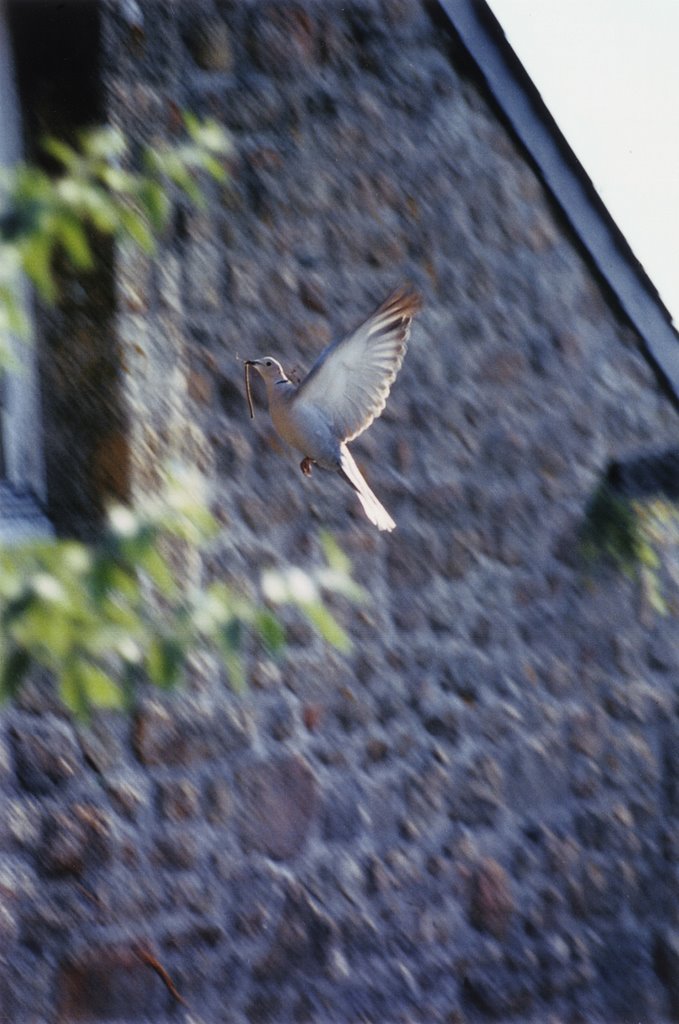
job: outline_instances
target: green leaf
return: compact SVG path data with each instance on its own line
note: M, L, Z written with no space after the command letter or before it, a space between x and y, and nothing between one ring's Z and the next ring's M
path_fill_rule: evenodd
M205 171L214 179L219 182L224 182L228 176L226 170L220 161L209 154L205 154L201 161L201 168Z
M645 541L640 541L638 547L638 559L641 564L649 569L658 569L660 565L660 559L657 553L650 544Z
M190 111L184 111L182 115L182 119L186 128L187 132L191 138L195 140L201 128L201 123L198 117Z
M72 215L65 212L55 220L55 231L69 259L75 268L79 270L91 270L94 261L87 236L78 219Z
M100 603L113 588L115 584L115 580L116 566L114 560L106 552L102 550L94 560L88 581L90 594L95 603Z
M24 338L28 332L28 321L18 295L16 282L12 287L0 284L0 324L2 329Z
M326 642L330 644L342 653L349 653L352 649L352 643L348 634L339 624L327 607L319 602L311 604L305 604L301 606L306 616L315 627Z
M133 241L137 243L144 252L150 253L154 251L155 245L155 241L150 229L143 216L133 209L120 207L120 222L123 230Z
M103 166L98 175L103 184L112 191L123 195L130 196L137 192L138 180L137 176L118 167Z
M112 234L120 227L120 217L116 203L104 188L87 179L64 177L54 186L55 197L62 209L65 208L84 221L92 224L99 231L105 234Z
M167 608L175 607L178 601L183 598L182 586L177 582L177 578L168 563L158 550L153 550L139 563L138 571L149 580L155 589L156 595L165 602Z
M138 675L137 667L130 663L125 663L122 671L120 683L123 695L124 706L127 710L131 710L133 706L137 687Z
M187 628L209 640L235 615L234 602L229 591L220 583L214 583L204 590L197 590L193 592L186 608L187 618Z
M82 718L86 718L90 710L86 697L79 668L79 663L76 658L65 665L59 679L59 694L64 704L77 715Z
M350 575L351 571L351 564L350 560L331 533L326 530L321 530L319 534L320 543L326 560L330 568L339 573Z
M184 121L189 135L197 146L211 152L223 155L229 154L233 148L230 138L224 128L214 119L208 119L201 122L193 115L187 112L184 116Z
M186 653L185 645L175 639L157 635L151 642L148 649L145 666L150 680L157 685L166 689L172 688L179 680L184 664Z
M234 617L222 626L217 635L217 639L223 652L231 652L240 650L242 639L242 624L239 619Z
M36 601L36 597L32 589L27 584L27 579L22 580L23 586L19 589L16 597L9 601L2 613L2 617L0 621L3 629L7 629L24 615L26 611L34 605Z
M122 708L125 702L124 697L124 692L114 679L99 667L86 661L80 661L78 668L80 673L82 690L89 705L108 708Z
M241 692L246 687L246 680L243 659L240 652L242 633L242 623L235 617L219 629L215 635L214 640L217 646L229 679L230 686L237 692Z
M111 235L119 230L121 222L116 205L104 191L93 188L89 191L86 202L86 210L85 215L96 229L103 234Z
M647 600L652 609L662 616L668 615L668 607L661 591L660 583L657 574L644 566L641 572L642 585Z
M23 267L27 275L33 283L44 300L51 303L55 301L57 293L51 265L52 245L50 237L36 233L22 242L21 251Z
M41 657L43 664L58 664L60 660L67 656L73 645L73 623L57 604L38 601L21 618L14 626L14 635L27 647L42 652Z
M22 647L15 647L7 642L7 638L3 637L1 641L2 645L0 661L0 701L15 697L32 663L32 659L28 651Z
M49 154L66 168L67 170L72 171L77 167L81 159L78 153L74 149L63 142L53 137L48 137L43 141L42 146L45 152Z
M199 187L195 181L190 170L189 152L185 147L180 150L167 150L159 155L158 167L162 175L167 177L191 199L200 208L204 207L205 202Z
M255 625L259 634L266 646L272 653L276 653L284 646L286 636L285 629L278 619L270 612L266 610L262 610L256 614L255 621Z
M171 208L171 202L166 192L160 184L146 179L137 190L137 197L155 231L162 231L166 226L169 220Z
M160 538L160 532L155 523L141 522L135 534L131 536L119 538L117 559L121 567L133 572L138 568L144 568L146 559L152 557Z
M109 161L119 159L124 156L127 150L127 142L123 132L116 128L109 126L84 132L79 137L80 146L85 154L91 158Z
M167 562L156 548L152 548L144 552L140 553L137 560L139 568L147 574L162 596L168 599L175 597L178 592L177 584Z
M235 693L240 693L245 690L247 683L244 667L243 660L240 654L233 650L222 650L222 656L225 668L227 673L229 684Z

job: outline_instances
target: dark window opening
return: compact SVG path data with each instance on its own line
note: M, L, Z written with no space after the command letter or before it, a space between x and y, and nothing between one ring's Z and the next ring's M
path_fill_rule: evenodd
M71 142L83 127L97 124L104 120L99 70L100 56L100 9L98 3L85 0L10 0L7 6L10 32L14 51L17 83L22 111L25 150L27 159L45 164L48 158L40 151L40 142L47 134Z
M89 538L98 531L104 509L110 498L125 498L128 492L127 431L120 398L114 329L115 301L112 242L91 235L96 265L92 272L75 274L56 260L59 300L55 308L37 308L38 371L41 394L47 513L59 533ZM40 147L48 135L73 144L84 130L106 123L102 67L102 6L93 0L8 0L6 8L15 64L26 159L55 174L59 169Z
M608 483L616 493L630 499L637 499L663 497L675 503L679 498L679 449L670 449L662 452L651 453L613 462L608 469L606 478Z

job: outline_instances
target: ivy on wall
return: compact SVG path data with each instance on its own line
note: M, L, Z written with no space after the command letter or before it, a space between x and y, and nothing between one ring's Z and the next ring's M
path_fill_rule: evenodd
M667 460L674 457L674 452L629 463L630 472L623 474L619 465L614 466L598 486L588 505L581 533L582 552L586 563L591 564L604 559L630 578L638 578L646 603L656 612L665 616L669 610L662 583L663 551L679 548L679 506L672 487L663 486L662 475ZM643 467L644 473L632 471L637 467Z

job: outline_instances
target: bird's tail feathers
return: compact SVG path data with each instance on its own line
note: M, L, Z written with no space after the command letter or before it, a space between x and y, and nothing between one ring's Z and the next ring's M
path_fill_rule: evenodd
M348 449L343 446L340 457L340 474L350 485L355 491L362 505L368 519L379 529L385 531L392 531L396 526L395 522L371 490Z

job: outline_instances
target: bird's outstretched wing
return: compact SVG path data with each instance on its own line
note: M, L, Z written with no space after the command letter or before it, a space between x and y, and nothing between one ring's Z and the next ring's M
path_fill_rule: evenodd
M328 416L339 440L349 441L361 434L383 410L391 387L405 355L412 317L421 308L421 298L416 292L403 288L393 293L372 316L348 336L328 346L320 355L299 388L294 400L295 404L309 403L318 407Z

